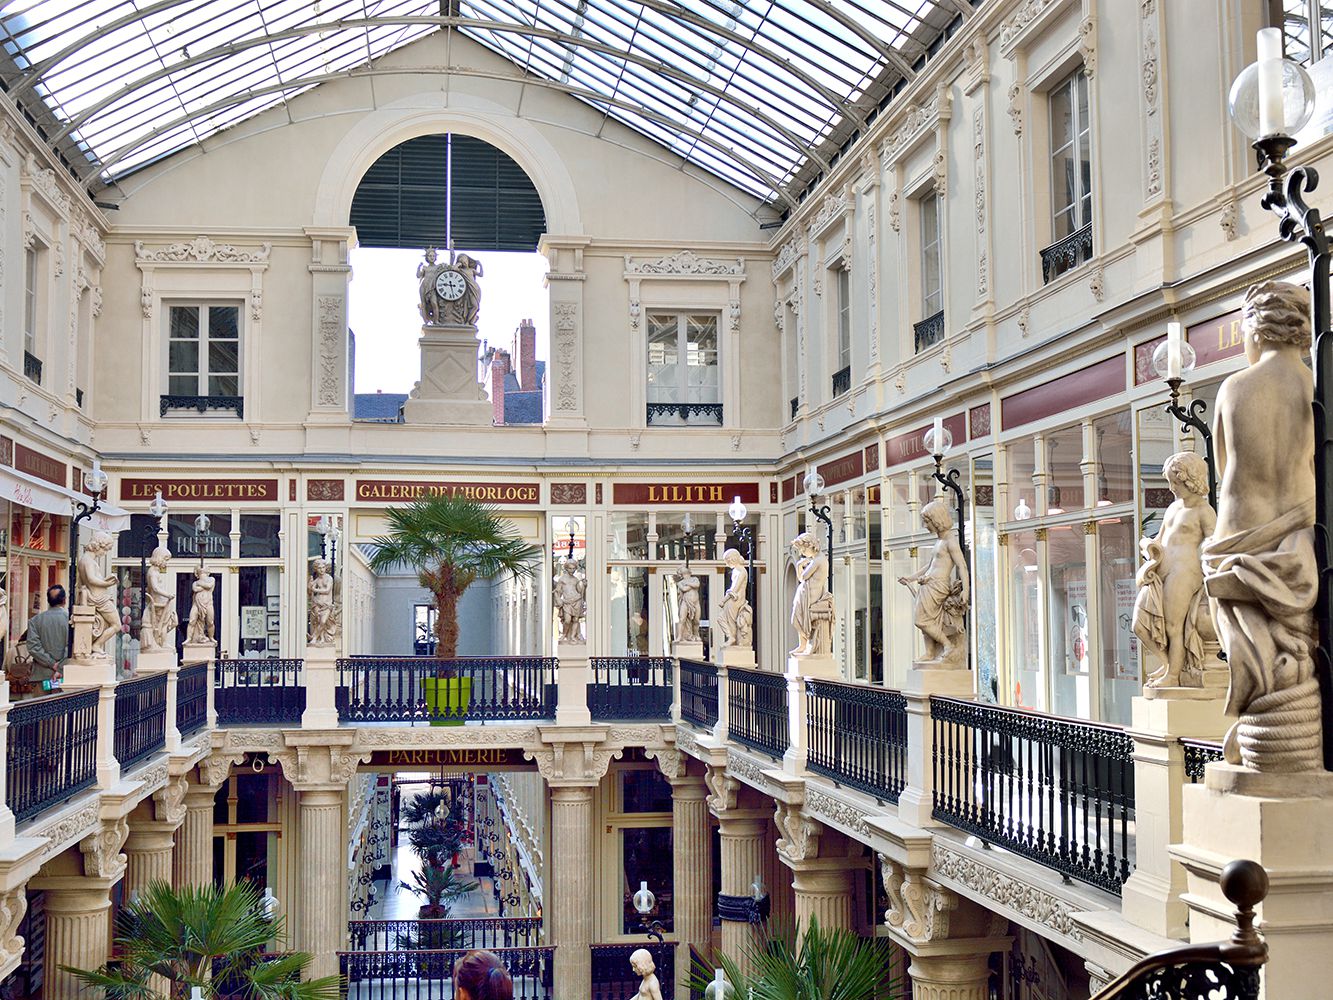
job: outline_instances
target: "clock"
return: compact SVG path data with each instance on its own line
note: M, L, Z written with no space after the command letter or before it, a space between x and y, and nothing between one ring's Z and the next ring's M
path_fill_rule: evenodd
M446 301L453 302L459 300L466 293L466 282L462 274L452 269L447 269L440 272L435 279L435 289L437 294Z

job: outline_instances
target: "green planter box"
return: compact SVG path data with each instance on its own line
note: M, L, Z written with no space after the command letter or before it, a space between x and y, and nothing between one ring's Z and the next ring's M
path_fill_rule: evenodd
M465 724L470 703L472 678L423 678L421 682L429 712L431 716L430 726L456 726Z

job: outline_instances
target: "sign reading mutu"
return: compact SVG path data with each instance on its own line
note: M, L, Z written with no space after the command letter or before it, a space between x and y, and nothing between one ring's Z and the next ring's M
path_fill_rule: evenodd
M526 759L521 748L479 748L475 749L394 749L373 751L370 767L418 767L476 769L501 767L535 769L535 763Z
M379 503L408 503L435 496L462 496L482 503L513 504L538 504L540 495L539 484L479 482L434 482L411 480L357 480L355 494L357 501Z

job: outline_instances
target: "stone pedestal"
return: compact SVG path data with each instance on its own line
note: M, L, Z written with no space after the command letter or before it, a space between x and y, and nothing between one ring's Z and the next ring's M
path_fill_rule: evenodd
M903 821L923 829L939 825L932 817L933 806L934 778L932 766L934 729L930 713L930 697L935 696L959 698L971 700L975 698L975 675L969 670L920 669L915 666L908 674L903 690L906 702L908 759L907 766L907 783L899 798L899 816Z
M795 905L795 919L802 933L808 927L813 916L824 929L838 928L854 929L853 908L853 878L860 869L847 856L806 860L791 865Z
M586 997L591 995L591 955L594 889L591 851L594 785L559 785L550 789L551 827L550 833L552 885L549 906L551 943L555 945L553 997Z
M587 696L590 666L586 643L577 643L561 640L556 645L556 654L559 661L556 719L556 725L583 726L591 724L591 719Z
M116 683L115 662L108 656L71 657L61 666L64 687L78 687L97 686Z
M404 420L408 423L463 424L473 426L487 426L493 423L494 408L477 378L479 346L476 325L444 325L440 326L423 326L419 344L421 355L421 376L404 405Z
M686 659L696 661L703 661L704 655L704 650L702 642L672 642L672 655L678 659Z
M801 655L793 654L788 656L787 663L787 673L800 675L809 678L837 680L841 679L841 672L839 664L831 654L817 655Z
M1232 860L1247 859L1261 864L1268 872L1272 890L1258 909L1259 926L1270 949L1260 996L1271 1000L1318 995L1333 978L1333 905L1333 855L1328 846L1333 840L1333 773L1261 774L1221 762L1207 765L1204 782L1184 788L1183 843L1172 847L1171 854L1184 865L1187 875L1190 941L1197 943L1229 939L1234 927L1234 907L1222 894L1219 883L1221 870Z
M174 887L203 886L211 883L213 878L213 812L216 789L192 785L185 794L185 816L177 835L176 846L172 861L172 879Z
M1187 886L1183 867L1169 856L1169 845L1180 842L1183 831L1182 789L1186 784L1182 738L1220 741L1229 722L1222 713L1224 703L1217 689L1183 688L1147 689L1146 696L1133 698L1131 733L1135 743L1134 756L1136 799L1136 868L1123 887L1122 913L1131 923L1160 935L1185 939L1187 907L1181 898Z
M707 788L701 776L686 775L673 781L673 857L674 927L679 944L676 950L676 1000L690 1000L690 946L705 951L711 939L713 894L712 889L712 859Z
M343 870L347 854L346 835L343 816L347 789L343 786L298 789L300 854L299 869L301 890L297 895L297 948L312 955L308 977L313 978L338 974L337 951L345 949L346 931L345 874Z
M768 829L768 816L764 810L734 809L718 813L719 823L721 878L721 894L731 896L750 897L753 881L764 872ZM724 919L721 923L721 951L737 962L743 969L747 967L745 957L759 941L760 925Z
M722 666L754 669L757 665L756 657L753 649L749 647L733 646L722 646L719 662Z
M181 665L191 665L199 663L212 663L216 658L216 643L193 643L185 642L182 649Z
M317 646L307 645L305 649L304 676L307 703L301 719L301 728L306 729L336 729L338 725L338 715L336 706L337 672L337 651L335 646Z
M179 662L173 649L156 649L145 651L141 649L138 655L138 668L140 673L160 671L179 666Z

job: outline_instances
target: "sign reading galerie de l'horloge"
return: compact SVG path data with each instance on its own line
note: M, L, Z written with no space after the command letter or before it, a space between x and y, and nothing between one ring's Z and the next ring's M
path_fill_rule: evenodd
M434 496L461 496L484 503L534 505L540 502L540 486L536 483L456 482L409 480L375 480L361 479L356 481L354 494L356 501L368 503L408 503Z

